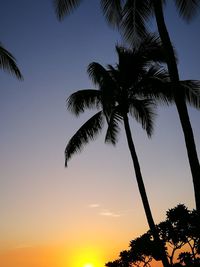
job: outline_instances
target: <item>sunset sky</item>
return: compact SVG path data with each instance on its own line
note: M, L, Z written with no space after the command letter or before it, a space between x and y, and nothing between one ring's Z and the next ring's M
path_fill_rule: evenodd
M72 158L67 169L64 166L64 150L68 140L88 117L88 113L78 120L66 110L66 99L74 91L85 88L94 88L86 72L89 63L96 61L104 65L117 63L117 58L114 47L116 43L122 43L119 34L108 26L103 17L98 1L85 0L79 9L61 22L57 20L51 0L1 0L0 19L0 42L16 57L18 65L24 77L24 81L20 81L1 70L0 75L0 205L0 267L102 267L106 262L116 259L120 251L128 248L129 241L142 234L148 229L124 133L122 129L119 142L116 147L105 145L103 135L89 145L79 154ZM150 141L146 134L135 121L131 121L133 137L138 154L149 200L156 223L164 219L166 210L174 207L179 203L183 203L190 209L194 208L194 196L191 176L182 132L175 107L162 107L157 110L154 133ZM170 4L165 11L168 28L179 58L180 79L200 79L200 63L199 42L200 15L189 24L184 23L178 16L174 6ZM200 112L191 108L189 110L198 152L200 157ZM154 29L153 23L149 26Z

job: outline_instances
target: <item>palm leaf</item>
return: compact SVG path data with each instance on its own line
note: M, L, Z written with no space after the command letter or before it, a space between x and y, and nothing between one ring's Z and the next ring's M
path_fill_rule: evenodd
M133 98L135 93L143 97L149 98L151 99L155 99L155 100L168 105L174 101L174 96L173 87L171 83L170 81L169 83L169 75L167 71L163 68L158 65L155 65L150 67L137 85L137 87L133 92Z
M112 80L110 76L108 71L100 64L96 62L93 62L89 64L87 71L90 78L92 80L94 84L99 86L100 87L104 85L104 84L108 84L112 83Z
M154 111L155 105L153 100L147 99L132 99L132 102L131 100L129 106L130 114L140 123L141 123L143 130L144 128L147 132L147 135L150 137L152 135L153 129L153 120L155 116L155 112Z
M64 16L69 14L75 9L79 6L82 0L54 0L54 3L56 14L59 20L61 20L65 17Z
M106 143L110 143L114 145L117 143L117 137L119 133L120 130L119 123L122 119L122 117L119 112L119 106L117 106L113 111L109 119L108 126L106 134L105 141Z
M120 85L126 88L130 87L132 83L137 81L138 77L140 77L143 73L145 69L146 64L146 60L143 56L141 57L137 52L137 50L133 50L125 48L120 46L116 46L116 50L118 55L118 62L119 62L117 66L119 73L120 81Z
M119 46L115 46L118 54L119 60L119 65L123 64L123 62L120 57L122 57L122 60L126 55L126 60L133 61L139 60L144 63L149 62L166 62L164 50L160 39L158 35L154 33L149 33L144 37L143 37L141 42L138 44L133 44L132 48L130 49Z
M200 81L196 80L183 80L185 81L180 81L180 89L185 97L186 101L192 106L193 106L198 109L200 109Z
M97 135L99 134L102 129L104 121L103 118L103 112L101 111L97 113L86 122L81 127L74 135L70 140L67 145L65 151L65 166L67 166L68 160L76 153L81 152L82 149L84 145L86 145L90 140L94 140Z
M143 77L145 75L147 67L151 66L152 64L159 63L165 63L165 56L161 42L159 38L156 34L148 34L143 40L140 45L139 45L135 47L134 45L132 49L128 49L120 46L116 46L116 50L118 55L119 61L118 68L123 81L126 87L130 87L132 83Z
M77 116L81 113L82 113L85 111L86 107L87 109L96 108L98 109L101 105L101 95L100 91L91 89L86 89L84 90L80 90L70 95L70 96L67 100L67 107L71 112Z
M23 77L18 67L17 68L16 60L11 53L6 50L0 42L0 68L1 68L6 71L10 72L10 73L15 75L18 79L23 79Z
M114 104L115 100L115 93L117 84L112 75L113 73L113 68L112 70L110 69L108 70L106 69L101 65L98 63L94 62L88 65L88 73L93 82L98 85L101 92L101 98L104 114L107 116L109 116L111 109Z
M119 0L101 0L101 5L103 12L104 15L108 22L113 26L118 26L121 19L122 13L122 7L121 5L123 1Z
M189 22L190 20L194 18L194 17L197 13L199 10L200 5L200 1L198 0L175 0L175 3L178 11L181 17L183 17L185 20Z
M162 43L159 36L155 33L148 33L142 40L138 46L137 51L138 56L142 58L145 57L146 59L147 60L151 62L153 61L154 63L157 62L166 63L166 59L164 49L162 45Z
M131 44L138 41L142 37L146 35L146 23L148 20L151 14L151 1L149 0L144 1L138 0L127 0L123 8L122 13L122 19L120 25L122 32L124 36L127 41L130 41Z

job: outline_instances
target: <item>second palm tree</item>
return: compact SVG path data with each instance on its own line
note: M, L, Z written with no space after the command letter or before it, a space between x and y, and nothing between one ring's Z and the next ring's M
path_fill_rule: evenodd
M167 80L167 76L164 70L160 69L159 65L149 64L154 60L156 55L156 60L162 55L158 39L151 37L147 37L137 49L129 50L117 46L117 51L119 59L119 64L115 67L109 65L107 69L97 63L91 63L88 68L88 72L90 77L99 88L99 90L94 89L77 91L68 98L68 107L76 116L88 109L96 108L101 109L81 127L70 140L65 151L66 161L66 165L73 154L80 151L85 144L94 139L101 130L105 121L107 122L108 126L106 134L105 141L116 145L119 128L119 121L123 122L128 143L135 171L136 178L147 220L153 236L155 243L158 248L157 260L162 260L163 266L167 267L169 266L165 248L159 238L152 215L144 184L139 162L132 137L129 122L128 113L143 125L141 126L146 130L148 135L151 136L153 126L154 108L154 104L152 100L143 98L143 89L145 84L150 88L162 86Z

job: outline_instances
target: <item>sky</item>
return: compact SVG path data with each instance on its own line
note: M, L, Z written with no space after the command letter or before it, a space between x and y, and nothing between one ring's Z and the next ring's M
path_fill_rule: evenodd
M127 249L130 241L148 230L147 224L136 182L133 168L123 129L117 146L105 145L103 135L86 147L81 153L76 155L70 160L68 168L64 168L64 149L71 136L91 114L86 113L78 119L66 110L66 99L71 93L83 88L94 88L86 72L88 64L95 61L105 66L117 62L115 45L122 42L120 35L107 25L101 11L98 1L85 0L77 10L60 22L56 18L52 0L1 0L0 19L0 41L16 58L19 67L25 79L21 81L1 70L0 75L0 205L0 266L7 267L89 267L102 267L106 262L116 259L122 250ZM158 107L153 136L150 140L135 121L131 120L132 133L141 166L143 178L156 224L165 219L166 211L182 202L190 209L195 208L192 181L181 127L175 107ZM178 16L174 6L170 4L165 10L166 20L170 35L179 57L179 70L181 79L199 79L200 75L199 31L200 15L189 24L182 22ZM198 153L200 158L200 122L199 111L189 107L189 111ZM154 27L154 22L149 26Z

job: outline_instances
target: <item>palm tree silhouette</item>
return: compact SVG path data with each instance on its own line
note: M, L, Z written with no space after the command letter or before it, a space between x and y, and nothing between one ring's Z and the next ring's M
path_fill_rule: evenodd
M200 213L200 166L199 162L192 128L186 104L184 92L180 89L179 82L180 80L174 51L165 22L163 11L163 5L164 1L160 0L138 0L133 1L129 0L123 1L112 1L106 0L102 2L105 15L109 22L115 25L118 25L126 39L131 43L142 36L146 34L146 23L150 15L154 12L160 37L166 53L166 60L171 81L175 85L173 86L174 94L174 99L181 124L184 136L188 157L193 181L196 206L197 209ZM189 22L197 12L200 2L197 0L176 0L174 1L181 16Z
M100 0L104 14L110 24L117 26L122 32L124 36L131 44L146 34L146 23L153 12L155 15L159 34L166 52L166 60L171 81L172 81L174 90L174 99L181 124L184 136L193 182L196 207L200 213L200 166L195 143L194 136L186 104L184 92L180 90L179 82L180 80L174 51L165 22L163 12L163 5L164 1L160 0L114 0L116 1L108 0ZM200 2L199 0L176 0L174 1L181 16L189 22L197 12ZM76 8L77 8L82 1L80 0L54 0L55 7L57 15L60 20L64 18L64 16L68 14Z
M16 76L16 78L21 79L23 79L23 77L18 67L17 66L16 61L12 54L5 49L1 43L0 44L0 68Z
M159 260L162 260L164 266L169 266L164 246L161 242L158 235L152 215L144 184L139 162L135 147L131 133L128 114L135 118L147 132L148 136L152 135L154 112L154 103L151 99L144 98L143 88L148 84L148 88L152 88L152 92L156 88L162 87L167 83L168 77L164 69L160 69L160 65L151 64L153 60L159 60L159 54L161 61L163 58L159 40L153 36L148 36L137 48L130 50L117 46L116 49L118 54L119 62L115 67L108 65L107 69L95 62L91 63L88 68L88 72L89 76L92 80L99 88L98 90L92 89L80 90L72 94L67 100L68 108L74 115L79 115L87 109L97 108L99 111L81 126L68 143L65 151L66 167L69 159L76 153L80 152L84 145L95 138L101 131L106 120L108 125L105 138L105 142L109 143L116 144L120 128L118 123L123 122L127 140L133 163L137 182L143 205L149 226L153 233L155 244L157 244L159 255Z

